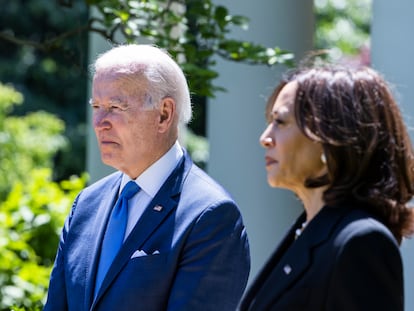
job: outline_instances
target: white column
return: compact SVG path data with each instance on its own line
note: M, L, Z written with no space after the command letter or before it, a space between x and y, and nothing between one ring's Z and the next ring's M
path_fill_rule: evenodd
M413 73L414 65L414 42L412 39L412 32L414 28L414 2L411 0L375 0L373 3L373 15L371 39L372 51L372 59L373 67L381 72L385 77L389 81L393 84L406 122L411 131L410 132L412 139L414 134L412 128L414 125L414 107L413 103L414 95L414 77ZM405 289L405 310L414 310L414 239L403 241L402 250L404 267Z
M272 69L266 66L254 66L218 60L216 68L220 75L215 83L226 88L227 93L217 93L216 98L208 102L208 138L210 145L210 158L207 171L216 179L226 187L238 203L243 215L250 241L252 261L250 281L254 278L259 269L267 259L293 220L302 211L298 202L290 192L270 188L267 183L264 161L264 150L259 144L259 137L266 124L264 116L265 101L280 79L280 73L287 68L279 66ZM233 38L256 42L268 46L275 46L292 51L300 58L307 51L311 50L313 46L314 21L313 14L313 1L293 0L262 0L258 1L244 0L217 0L216 3L226 6L232 14L244 15L250 18L250 26L248 31L237 30L232 33Z
M88 104L87 111L87 128L88 132L87 135L86 158L86 169L90 177L89 184L105 176L114 171L114 169L104 164L101 160L100 153L95 134L93 129L92 122L92 113L91 109ZM92 32L89 36L89 49L88 47L89 54L88 56L90 64L94 63L98 55L110 49L111 47L110 43L106 40L100 35ZM91 72L88 81L88 96L90 99L91 93L92 81L92 77ZM97 13L93 10L90 14L93 15Z

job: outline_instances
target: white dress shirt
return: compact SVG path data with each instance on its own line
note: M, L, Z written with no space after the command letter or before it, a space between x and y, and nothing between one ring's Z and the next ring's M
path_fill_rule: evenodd
M170 149L170 150L148 168L139 176L134 180L141 189L136 195L129 200L128 221L124 238L124 242L141 216L145 209L155 196L161 187L177 165L183 156L183 151L177 140L174 145ZM123 188L131 179L125 174L123 174L120 190L120 193Z

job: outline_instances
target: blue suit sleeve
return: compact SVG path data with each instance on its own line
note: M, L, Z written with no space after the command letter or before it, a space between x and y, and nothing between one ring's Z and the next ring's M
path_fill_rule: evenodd
M219 311L235 310L246 286L250 268L250 257L247 237L240 213L232 202L209 208L198 218L191 231L182 255L182 259L177 269L176 277L171 289L168 307L168 311L183 311L190 310L205 311L210 310Z
M72 207L71 214L67 218L63 227L53 268L51 273L48 292L47 299L46 303L43 310L46 311L64 311L68 310L66 291L65 281L64 260L64 253L66 236L69 229L70 220L73 214L76 205L77 199L76 199Z

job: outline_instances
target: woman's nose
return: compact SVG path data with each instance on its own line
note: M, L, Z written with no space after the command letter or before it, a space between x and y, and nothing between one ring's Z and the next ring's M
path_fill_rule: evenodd
M261 145L265 148L267 148L271 147L274 143L274 142L273 138L269 135L269 132L268 127L261 135L259 140Z
M270 137L261 137L260 140L261 145L266 148L270 147L272 146L274 142L272 138Z

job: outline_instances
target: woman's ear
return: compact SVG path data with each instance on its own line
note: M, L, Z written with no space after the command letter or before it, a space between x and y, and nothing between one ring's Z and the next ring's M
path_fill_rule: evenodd
M159 110L160 115L159 116L159 130L161 133L165 132L171 127L174 122L176 113L176 104L174 100L170 97L165 97L167 98L162 99Z

